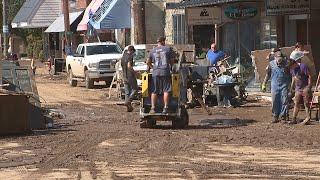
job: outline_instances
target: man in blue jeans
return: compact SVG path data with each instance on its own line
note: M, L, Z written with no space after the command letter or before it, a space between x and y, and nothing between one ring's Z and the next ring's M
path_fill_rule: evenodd
M136 77L136 73L133 68L133 58L135 51L135 50L134 46L129 46L127 51L126 51L121 59L121 63L123 74L123 79L125 91L125 105L127 106L127 110L128 112L132 112L133 110L131 103L138 90L137 80Z
M265 91L266 89L266 84L270 78L271 80L271 85L272 105L272 111L273 119L272 123L276 123L280 122L280 120L286 121L287 120L288 110L288 89L290 82L290 68L288 63L286 59L282 55L281 53L276 56L275 56L274 60L270 61L269 64L266 69L266 75L263 83L262 84L262 90Z
M156 47L150 52L149 57L147 63L149 67L153 69L152 74L153 85L153 89L151 97L151 107L150 114L155 113L156 102L157 100L158 95L163 95L164 106L162 114L167 114L168 112L169 99L170 93L172 89L171 74L171 68L174 62L173 59L173 52L171 48L165 45L165 38L160 36L157 40L157 47Z

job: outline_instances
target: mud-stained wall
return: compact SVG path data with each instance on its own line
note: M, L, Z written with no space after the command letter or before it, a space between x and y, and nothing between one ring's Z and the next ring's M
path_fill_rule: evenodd
M185 13L184 9L166 9L165 14L165 34L167 42L167 43L172 44L174 43L173 34L174 27L173 22L173 15L176 14L185 14ZM182 0L167 0L167 3L177 3L181 1Z
M163 1L159 1L147 0L145 3L145 16L146 36L146 43L149 44L156 43L157 38L164 35L165 19L165 4Z

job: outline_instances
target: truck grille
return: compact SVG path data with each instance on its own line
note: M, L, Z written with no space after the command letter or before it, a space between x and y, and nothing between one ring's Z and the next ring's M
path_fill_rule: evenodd
M111 69L112 68L111 64L112 65L110 60L106 60L99 62L99 69Z

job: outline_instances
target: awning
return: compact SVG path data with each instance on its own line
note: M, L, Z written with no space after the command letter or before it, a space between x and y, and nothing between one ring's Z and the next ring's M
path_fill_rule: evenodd
M46 33L57 32L63 32L65 31L64 20L64 15L60 15L45 31ZM76 20L79 18L79 19L78 23L80 20L81 16L83 12L84 11L79 11L81 12L75 12L69 13L69 15L70 25L73 26ZM72 31L72 28L71 29Z
M104 0L100 7L97 11L93 16L92 20L90 20L91 25L96 29L116 29L131 28L131 5L130 0Z
M61 0L27 0L20 9L14 18L11 24L13 28L37 28L48 27L61 13Z
M225 3L238 2L245 1L243 0L185 0L179 3L168 3L166 8L169 9L176 9L181 8L196 7L204 6L215 5Z
M88 6L85 11L82 19L77 28L77 31L86 31L87 29L87 25L89 21L89 14L90 12L94 14L98 9L104 1L105 0L92 0L90 4Z

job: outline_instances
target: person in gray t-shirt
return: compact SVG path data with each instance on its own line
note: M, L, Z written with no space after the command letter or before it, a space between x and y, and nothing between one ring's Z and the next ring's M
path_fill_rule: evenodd
M123 80L125 92L125 104L127 107L127 111L130 112L133 110L131 103L135 95L137 94L138 88L136 76L136 73L133 68L133 58L135 51L135 50L134 46L129 46L127 51L126 51L121 59L121 63L123 74Z
M171 90L172 86L171 79L171 68L173 64L173 52L171 48L165 45L165 38L163 37L159 37L157 41L157 47L156 47L150 52L149 57L147 63L149 67L153 69L152 73L153 87L151 98L151 102L152 106L150 112L151 113L155 113L155 105L157 100L157 96L159 95L163 95L164 106L163 111L162 113L166 114L168 113L169 97Z

